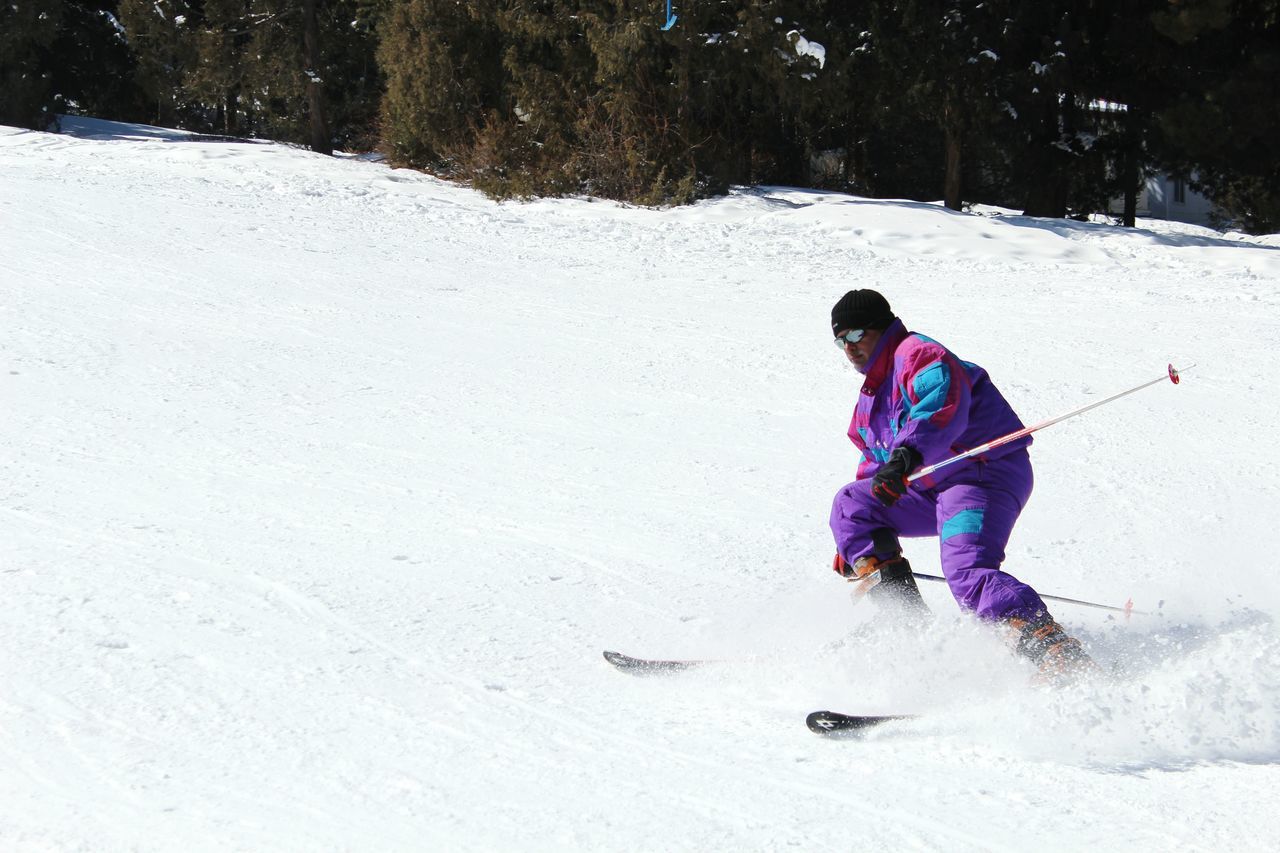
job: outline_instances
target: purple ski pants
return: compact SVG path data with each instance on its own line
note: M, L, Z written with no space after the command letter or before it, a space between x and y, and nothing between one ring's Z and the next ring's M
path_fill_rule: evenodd
M871 494L871 479L858 480L844 487L835 497L830 522L839 553L850 563L872 552L885 559L898 552L897 537L939 537L942 570L953 595L962 608L973 611L981 619L996 620L1014 617L1031 619L1048 610L1035 590L1000 569L1009 537L1034 485L1029 455L1025 449L988 462L971 462L933 490L912 489L891 507L884 507Z

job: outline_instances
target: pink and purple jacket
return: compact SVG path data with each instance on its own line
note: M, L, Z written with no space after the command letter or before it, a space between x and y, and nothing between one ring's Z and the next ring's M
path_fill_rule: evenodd
M896 447L909 446L922 454L924 465L931 465L1025 426L980 366L960 360L939 343L923 335L907 331L901 320L896 320L884 332L871 357L848 432L849 437L862 454L857 474L859 480L871 477ZM958 463L919 481L921 487L932 488L969 463ZM976 459L995 459L1031 445L1028 437L1000 447Z

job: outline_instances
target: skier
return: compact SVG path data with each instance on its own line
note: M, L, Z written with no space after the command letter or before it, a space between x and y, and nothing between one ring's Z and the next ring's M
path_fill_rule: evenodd
M830 521L837 549L833 570L858 582L879 603L890 603L916 618L928 614L898 537L939 537L943 573L956 602L985 621L1007 624L1018 652L1033 661L1047 681L1062 681L1096 667L1076 639L1065 634L1035 590L1001 569L1008 538L1033 488L1029 436L907 484L910 473L1024 427L982 367L962 361L935 340L907 330L880 293L866 289L847 292L832 308L831 319L835 342L864 379L847 435L862 453L855 480L836 494Z

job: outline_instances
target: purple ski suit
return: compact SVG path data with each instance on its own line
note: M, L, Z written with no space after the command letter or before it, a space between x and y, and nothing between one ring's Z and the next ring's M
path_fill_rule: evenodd
M942 571L957 602L983 619L1034 618L1048 611L1035 590L1000 570L1011 531L1034 486L1028 448L1030 437L999 447L990 453L948 467L917 482L891 507L884 507L871 493L871 477L896 447L910 446L923 456L923 465L931 465L1024 426L981 367L962 361L937 342L920 334L907 332L901 320L895 320L883 334L870 359L848 434L862 453L856 479L835 496L830 522L838 551L849 564L870 553L885 559L898 553L897 537L939 537Z

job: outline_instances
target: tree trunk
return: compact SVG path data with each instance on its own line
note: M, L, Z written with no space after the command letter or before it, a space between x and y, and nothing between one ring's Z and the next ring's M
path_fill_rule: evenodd
M962 148L961 137L960 106L956 104L954 95L948 93L943 108L943 125L945 141L945 160L944 203L947 208L958 211L962 209Z
M1137 198L1140 190L1140 176L1138 166L1140 143L1136 130L1137 125L1136 108L1130 105L1126 118L1127 132L1122 157L1122 180L1125 188L1122 226L1130 228L1135 227L1136 221Z
M304 60L306 67L309 110L311 150L331 156L333 149L327 123L322 80L320 76L321 56L319 45L319 30L316 8L317 0L304 0L303 7L304 26L303 31Z
M224 133L230 136L234 136L238 135L239 128L238 117L238 85L227 91L225 97L225 120Z
M958 211L962 209L962 151L958 133L953 128L949 127L945 131L945 166L944 203L947 208Z
M1127 146L1124 156L1124 180L1125 186L1123 216L1122 226L1129 228L1135 227L1136 221L1137 198L1139 192L1135 153L1131 146Z
M865 138L861 137L857 134L852 134L846 150L844 179L846 187L861 195L872 195L867 172L867 147Z
M1060 105L1055 99L1046 99L1043 111L1043 130L1035 152L1036 175L1029 177L1030 183L1026 191L1023 215L1050 218L1062 218L1066 217L1071 163L1071 156L1058 148L1056 144L1068 142L1073 132L1073 118L1066 103L1074 96L1066 92Z

